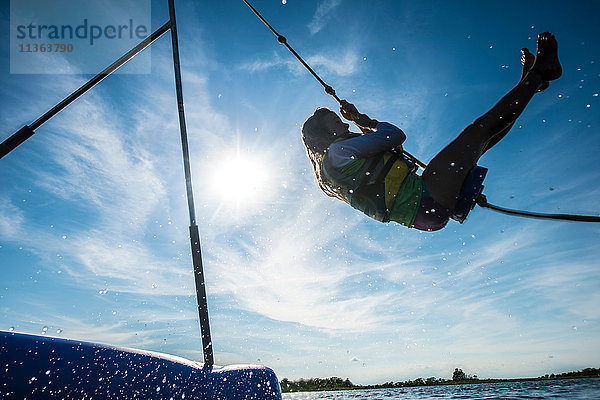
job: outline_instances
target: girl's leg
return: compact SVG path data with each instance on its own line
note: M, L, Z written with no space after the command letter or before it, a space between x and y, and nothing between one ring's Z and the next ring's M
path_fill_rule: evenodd
M450 209L454 209L462 187L465 177L484 152L497 142L494 138L498 135L504 136L524 109L533 96L542 86L544 82L558 78L562 72L557 54L557 45L553 35L546 32L538 36L538 52L533 67L515 87L509 92L490 110L462 131L457 137L432 159L423 174L423 179L428 190L432 197L443 206Z
M535 57L533 54L532 55L526 47L521 50L522 54L521 60L523 68L522 69L522 73L520 81L523 81L528 72L530 71L534 63ZM487 143L486 147L483 152L484 153L500 141L510 130L514 124L510 124L502 130L494 135L492 139ZM549 86L549 82L545 80L537 91L540 92L545 90Z

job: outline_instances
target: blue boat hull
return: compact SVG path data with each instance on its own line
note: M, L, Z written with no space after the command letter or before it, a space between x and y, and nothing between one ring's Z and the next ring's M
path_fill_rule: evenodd
M208 367L185 359L154 353L72 340L0 331L0 399L151 399L268 400L282 399L279 383L274 371L266 367L252 366Z

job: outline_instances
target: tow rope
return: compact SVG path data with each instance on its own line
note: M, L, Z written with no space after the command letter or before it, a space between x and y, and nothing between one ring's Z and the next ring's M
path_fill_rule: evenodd
M302 64L315 78L324 88L326 93L330 95L341 105L342 103L341 99L336 94L335 90L329 85L324 82L293 48L289 44L284 36L279 34L247 0L243 0L256 15L273 33L276 36L279 43L285 45L287 48ZM402 154L408 159L423 169L425 169L427 165L409 153L402 149Z
M600 216L577 215L569 214L553 214L524 211L506 208L494 205L488 203L486 196L482 194L478 197L477 202L478 205L483 208L488 208L494 211L510 215L532 218L561 220L581 222L600 222Z

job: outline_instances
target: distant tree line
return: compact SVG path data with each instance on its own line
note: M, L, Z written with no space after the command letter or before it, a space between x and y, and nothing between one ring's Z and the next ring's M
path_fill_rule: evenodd
M473 375L473 376L465 374L462 370L463 369L456 368L455 369L452 376L452 381L457 382L462 382L475 381L479 380L477 376L478 375Z
M539 378L541 379L554 379L577 378L591 378L600 377L600 368L586 368L580 371L569 372L558 374L547 374Z
M336 377L332 377L328 378L319 378L301 379L297 381L290 381L285 377L280 383L282 392L296 392L319 391L342 390L355 388L356 387L348 378L344 379Z
M476 374L472 376L464 373L462 369L456 368L453 373L451 380L441 378L431 377L425 379L419 378L413 380L394 382L391 381L375 385L354 385L348 378L344 379L338 377L301 379L296 381L290 381L285 377L280 383L282 392L299 392L322 391L346 390L355 389L372 389L439 385L473 383L479 383L521 381L555 379L584 378L589 378L600 377L600 369L596 368L586 368L580 371L576 371L557 374L549 374L536 378L502 379L479 379Z

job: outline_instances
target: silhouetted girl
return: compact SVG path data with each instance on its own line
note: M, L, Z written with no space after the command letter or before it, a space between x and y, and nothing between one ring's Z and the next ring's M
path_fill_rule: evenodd
M341 115L358 126L363 134L349 132L349 125L343 122L337 114L325 108L319 108L302 126L302 138L313 166L319 185L324 192L345 202L380 222L394 221L413 228L430 231L439 230L445 226L450 218L463 222L482 190L482 184L487 169L477 166L480 157L506 135L535 93L544 90L550 81L561 77L562 69L558 58L556 38L548 32L538 35L537 52L535 58L526 48L522 49L523 72L519 83L498 102L493 108L466 128L438 154L433 158L421 176L417 175L416 168L399 154L398 147L407 139L402 130L387 122L379 122L359 113L355 106L343 100L340 109Z

